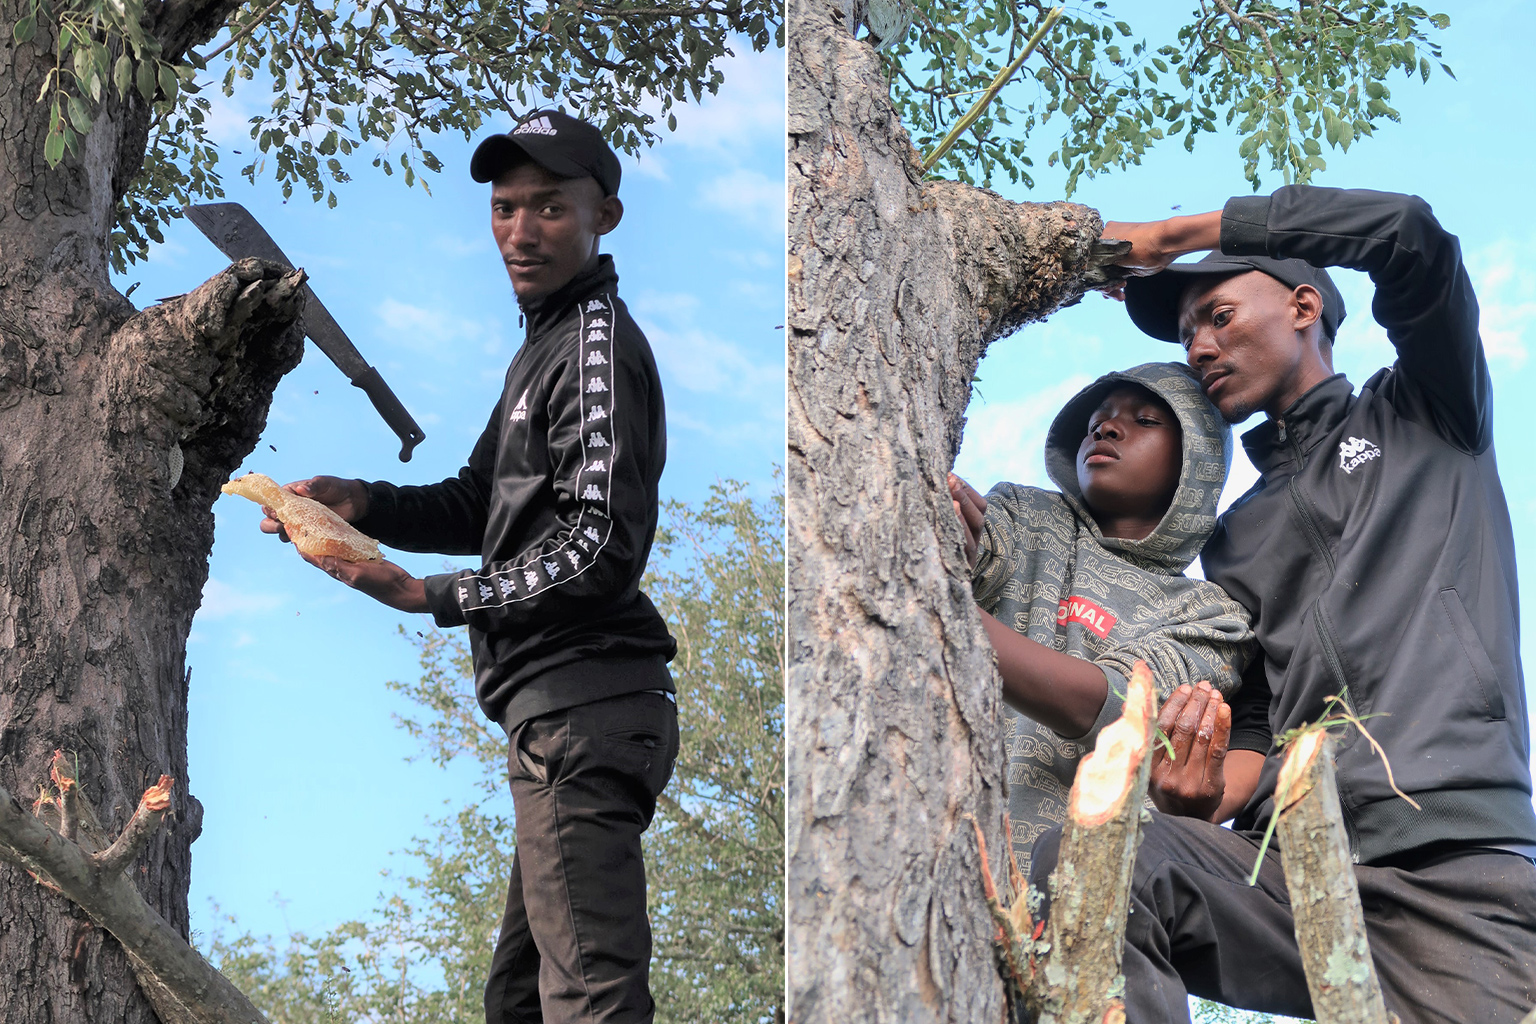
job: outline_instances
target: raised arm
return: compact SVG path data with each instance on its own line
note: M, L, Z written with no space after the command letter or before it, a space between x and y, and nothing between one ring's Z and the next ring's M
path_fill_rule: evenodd
M1371 311L1398 352L1400 370L1426 397L1431 427L1450 443L1469 453L1480 454L1491 441L1491 381L1478 330L1479 308L1455 238L1437 222L1427 202L1415 196L1364 190L1346 190L1297 185L1282 187L1272 195L1235 197L1220 211L1145 223L1107 222L1102 236L1132 241L1132 250L1120 261L1133 277L1157 273L1182 254L1218 249L1227 254L1300 259L1319 267L1342 267L1368 272L1377 290Z
M1240 197L1229 201L1223 215L1222 250L1233 254L1302 259L1318 267L1339 266L1368 272L1377 288L1371 311L1398 352L1400 370L1428 397L1437 433L1457 447L1476 455L1492 442L1491 380L1480 340L1478 304L1455 237L1441 227L1425 201L1417 197L1384 192L1288 186L1267 197Z

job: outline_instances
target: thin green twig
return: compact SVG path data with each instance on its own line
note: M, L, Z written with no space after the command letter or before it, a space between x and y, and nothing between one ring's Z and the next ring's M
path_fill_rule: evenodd
M950 130L932 153L923 161L922 170L927 173L973 124L1036 48L1065 9L1057 6L1047 13L1041 25L1031 36L1018 57L998 74L982 95Z

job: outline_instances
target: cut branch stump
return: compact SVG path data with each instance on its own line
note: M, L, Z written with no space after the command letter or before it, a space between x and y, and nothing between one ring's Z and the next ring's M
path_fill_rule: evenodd
M1276 831L1292 906L1295 933L1304 966L1316 1020L1321 1024L1386 1024L1397 1019L1387 1013L1370 952L1359 894L1344 828L1335 775L1332 739L1319 727L1300 735L1290 746L1276 786L1276 806L1280 808Z
M1125 1018L1121 967L1131 884L1151 761L1150 755L1157 718L1157 692L1148 666L1138 661L1129 681L1123 716L1102 731L1094 750L1082 760L1070 794L1057 866L1050 879L1052 898L1046 937L1050 946L1038 965L1024 999L1027 1013L1039 1024L1123 1024Z
M144 793L135 812L116 841L99 853L64 833L75 834L79 811L78 783L62 752L55 752L51 777L57 792L43 795L30 814L13 795L0 786L0 858L25 868L40 882L78 904L96 924L112 934L127 952L137 980L163 1024L268 1024L267 1020L236 987L201 956L143 898L123 870L137 858L170 809L173 780L164 775ZM47 820L56 813L60 828L56 831Z

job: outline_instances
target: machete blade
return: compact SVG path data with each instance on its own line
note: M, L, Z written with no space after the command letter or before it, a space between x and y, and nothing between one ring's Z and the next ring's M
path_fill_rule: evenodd
M307 283L303 287L306 301L302 321L303 331L348 378L351 383L365 392L374 406L402 442L400 461L410 461L413 448L424 440L425 434L374 368L370 367ZM231 261L253 257L289 266L294 266L252 214L237 202L186 206L182 213Z

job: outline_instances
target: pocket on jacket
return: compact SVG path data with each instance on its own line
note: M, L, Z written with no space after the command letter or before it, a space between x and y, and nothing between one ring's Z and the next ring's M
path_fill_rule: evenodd
M1490 719L1500 722L1506 718L1505 706L1497 674L1455 588L1444 588L1439 593L1440 603L1446 614L1453 633L1466 657L1470 673L1481 694Z

